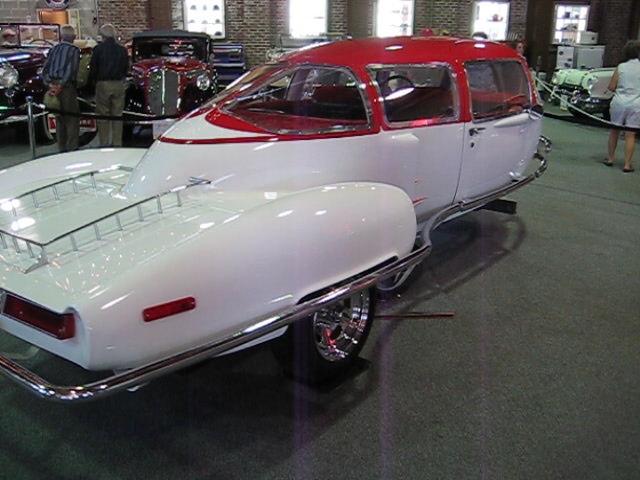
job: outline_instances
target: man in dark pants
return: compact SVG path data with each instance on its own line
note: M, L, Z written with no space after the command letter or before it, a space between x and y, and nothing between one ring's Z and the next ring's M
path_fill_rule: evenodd
M75 29L70 25L63 25L61 29L61 42L53 47L48 54L42 73L43 79L52 94L57 95L60 101L61 114L56 114L56 134L58 147L61 152L76 150L79 144L79 128L80 122L77 92L77 78L80 55L80 51L73 43L75 39Z
M90 80L95 83L96 89L95 98L97 115L121 116L124 109L125 97L125 81L128 69L128 56L126 48L118 44L115 39L116 31L113 25L106 24L99 28L103 41L94 48L90 65ZM118 120L98 120L97 124L99 136L100 146L107 146L122 147L123 122Z

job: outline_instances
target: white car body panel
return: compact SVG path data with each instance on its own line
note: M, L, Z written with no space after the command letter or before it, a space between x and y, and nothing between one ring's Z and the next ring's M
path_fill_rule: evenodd
M262 142L221 144L215 146L215 157L210 156L211 147L206 145L189 145L157 144L151 147L134 172L123 192L131 197L144 197L155 192L159 185L165 191L188 182L190 176L209 179L217 188L227 191L251 189L260 189L265 191L294 190L344 181L368 181L395 185L403 189L418 205L418 217L422 218L450 203L454 197L461 164L461 151L454 149L441 150L442 142L457 145L462 142L463 127L458 123L437 126L383 131L375 137L376 149L370 149L372 135L330 139L306 140L302 142L282 142L266 140ZM191 140L195 131L204 131L206 122L201 115L183 121L166 134ZM189 156L191 169L182 173L176 167L176 159L180 156ZM253 137L245 132L244 137ZM367 157L361 154L367 150Z
M256 193L212 194L213 187L195 187L206 191L189 194L179 214L159 220L156 228L118 234L101 248L101 265L96 265L94 255L85 260L82 252L68 254L56 262L27 274L5 265L2 272L3 283L12 285L12 293L33 299L55 311L73 310L83 319L77 338L62 342L15 321L0 317L0 327L15 335L29 340L88 369L116 369L137 366L157 356L160 351L163 356L231 332L265 314L288 306L307 295L350 274L355 274L390 258L403 256L411 249L416 230L412 203L400 190L390 186L361 183L322 187L284 195L272 201ZM196 297L197 309L170 318L148 323L143 322L142 308L187 296ZM322 242L309 242L306 237L309 232L322 233ZM375 226L382 220L388 224L387 234L380 236ZM269 271L269 278L247 274L246 270ZM148 281L166 276L170 270L170 282ZM202 262L214 254L215 262ZM375 244L366 240L376 236ZM256 249L256 231L260 232ZM234 245L232 252L224 246Z

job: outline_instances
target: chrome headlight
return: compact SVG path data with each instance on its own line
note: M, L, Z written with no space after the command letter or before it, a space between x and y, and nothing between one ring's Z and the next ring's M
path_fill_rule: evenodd
M18 82L19 75L17 71L11 64L5 64L0 66L0 86L6 88L10 88L16 85Z
M558 72L554 72L553 76L552 74L551 82L552 84L557 85L559 82L559 77L557 73Z
M596 82L596 80L593 76L589 76L584 83L584 87L588 92L592 92L591 91Z
M206 73L199 75L196 80L196 84L199 89L204 91L205 90L209 89L211 85L211 81L207 73Z

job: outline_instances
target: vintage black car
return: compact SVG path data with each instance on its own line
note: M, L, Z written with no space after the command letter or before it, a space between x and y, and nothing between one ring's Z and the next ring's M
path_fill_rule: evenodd
M131 47L132 60L130 82L127 92L126 111L156 117L177 117L198 107L218 92L217 73L209 58L212 50L212 41L208 34L190 32L179 30L168 30L164 31L147 31L134 34Z

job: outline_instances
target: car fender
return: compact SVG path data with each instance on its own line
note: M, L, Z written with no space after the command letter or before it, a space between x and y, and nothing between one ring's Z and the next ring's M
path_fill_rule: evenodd
M223 337L297 304L300 300L410 252L415 241L416 221L412 203L403 191L393 186L367 183L348 183L314 188L287 194L229 217L219 225L203 226L203 232L186 241L182 240L140 265L134 265L122 275L101 286L100 293L90 296L79 296L70 308L92 322L80 325L77 352L60 352L88 369L113 369L133 367ZM143 309L185 298L194 298L195 309L150 322L143 320ZM183 238L177 230L174 237Z

